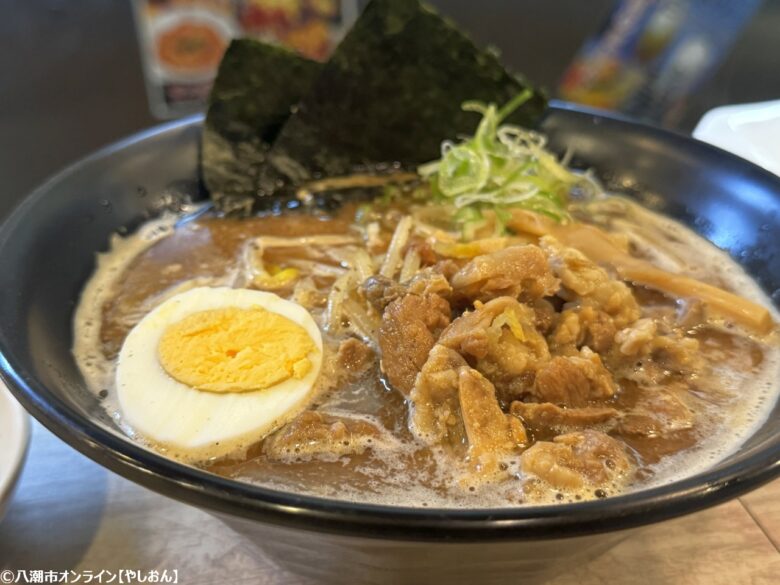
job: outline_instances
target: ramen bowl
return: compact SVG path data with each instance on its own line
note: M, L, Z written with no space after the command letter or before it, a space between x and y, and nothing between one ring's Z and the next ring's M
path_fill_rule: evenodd
M703 509L743 493L780 474L780 411L777 405L741 448L706 471L662 485L596 501L496 509L439 509L370 505L283 492L220 477L154 453L123 434L84 383L71 352L73 312L84 284L94 269L97 251L106 251L111 234L129 232L147 219L203 196L198 179L198 152L202 118L191 118L141 133L104 149L66 169L30 195L0 229L0 370L11 391L35 418L76 449L120 475L163 494L214 513L253 542L281 566L324 582L343 582L345 576L360 583L453 583L533 582L591 558L630 534L632 529ZM625 120L559 104L550 109L542 125L554 151L574 150L573 166L592 169L608 189L634 197L650 207L682 221L736 258L769 294L780 289L780 180L759 167L695 140Z

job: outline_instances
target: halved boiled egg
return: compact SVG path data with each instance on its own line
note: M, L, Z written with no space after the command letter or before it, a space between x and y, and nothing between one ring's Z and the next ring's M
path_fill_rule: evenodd
M221 456L261 439L301 412L312 398L322 362L322 340L320 331L310 314L301 306L271 293L245 289L201 287L173 296L145 316L129 333L119 354L116 373L117 394L123 417L134 430L185 459L198 459Z

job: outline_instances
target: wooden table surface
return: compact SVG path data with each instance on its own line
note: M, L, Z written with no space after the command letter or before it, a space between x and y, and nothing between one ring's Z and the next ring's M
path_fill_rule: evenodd
M302 580L275 567L248 542L209 514L159 495L119 477L82 456L36 423L27 463L18 491L5 519L0 524L0 569L100 571L178 569L180 583L199 585L257 583L272 585L304 584ZM641 531L596 560L548 583L551 585L591 585L602 584L767 585L780 583L780 481L776 481L738 500Z

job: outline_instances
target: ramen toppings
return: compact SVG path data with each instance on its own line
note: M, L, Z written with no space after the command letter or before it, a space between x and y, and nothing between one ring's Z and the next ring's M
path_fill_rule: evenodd
M218 76L204 132L201 167L214 206L183 222L180 215L152 221L128 239L117 240L86 287L75 320L75 353L86 379L124 430L149 446L222 475L289 491L386 504L486 507L591 499L640 488L701 469L737 448L766 411L780 368L775 317L759 287L728 257L679 224L605 192L590 173L574 170L546 148L546 137L536 130L546 99L446 21L415 0L373 0L327 64L316 64L258 42L233 42ZM208 45L177 32L169 44L197 55Z
M332 215L297 213L243 220L207 217L187 223L155 242L134 241L147 248L128 253L124 269L103 277L103 301L99 315L100 329L92 350L104 356L101 388L111 385L115 352L134 325L129 340L166 304L212 291L225 301L198 302L154 332L158 341L145 341L175 386L193 397L170 408L189 409L188 432L199 441L178 439L166 419L164 398L140 369L120 361L119 408L133 431L185 460L207 462L216 473L318 493L337 485L348 485L349 498L379 500L405 486L433 502L508 503L596 497L635 488L663 475L663 470L717 444L717 434L740 424L752 399L750 381L775 371L775 341L732 326L701 302L692 326L681 313L676 299L626 281L553 236L517 232L496 238L489 224L471 240L464 240L458 223L448 223L448 207L438 203L391 200L361 207L345 205ZM237 302L209 287L227 285L243 289L265 289L311 315L322 336L323 367L314 373L298 368L310 337L281 314L266 314L265 300ZM196 405L199 393L234 402L239 397L256 400L235 407L248 419L243 434L225 421L225 439L209 444L218 431L196 431L217 412ZM625 200L611 199L611 220L619 207L624 227L609 234L616 242L630 236L627 226L661 235L671 227ZM139 389L154 387L155 417L149 418L140 394L123 394L122 381L131 377ZM578 206L576 213L609 232L601 200ZM686 232L665 253L700 245L691 257L717 254ZM282 388L303 376L308 382L299 390ZM287 394L290 411L271 406Z

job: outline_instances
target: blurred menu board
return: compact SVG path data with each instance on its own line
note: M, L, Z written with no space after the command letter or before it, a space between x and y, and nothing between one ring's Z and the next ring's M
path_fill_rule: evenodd
M739 34L761 4L760 0L619 0L601 30L584 45L565 73L559 87L560 96L568 100L606 109L617 110L632 116L672 126L676 124L684 113L687 101L709 78L726 55Z
M210 89L223 53L232 37L247 36L284 45L312 59L324 61L357 16L357 0L133 0L137 27L151 112L160 119L173 118L199 111L205 107Z

